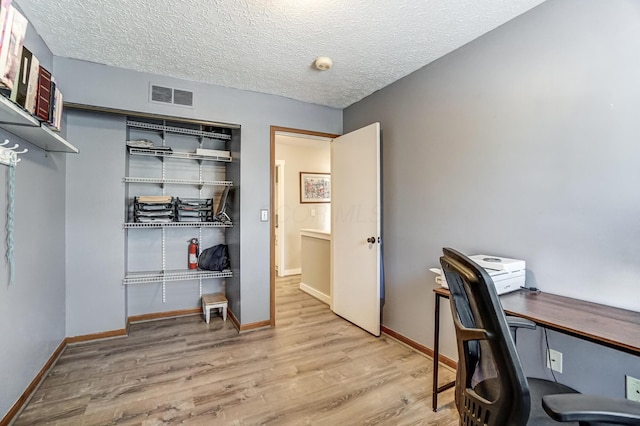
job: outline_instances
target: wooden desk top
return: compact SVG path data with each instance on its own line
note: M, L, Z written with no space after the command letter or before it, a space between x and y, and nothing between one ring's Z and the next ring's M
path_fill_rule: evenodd
M640 355L640 312L632 311L542 292L537 293L520 290L500 296L501 303L506 314L529 319L540 325L555 330L633 354ZM450 294L448 289L442 288L436 288L433 292L448 298Z

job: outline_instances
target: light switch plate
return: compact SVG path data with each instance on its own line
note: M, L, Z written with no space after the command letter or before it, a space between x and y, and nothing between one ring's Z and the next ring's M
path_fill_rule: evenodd
M557 372L562 373L562 366L563 360L562 353L558 351L553 349L549 349L547 355L547 368L551 368L552 370Z
M264 222L268 221L268 210L266 209L261 209L260 213L261 213L260 219L263 223Z
M640 379L635 378L627 375L626 378L626 399L640 402Z

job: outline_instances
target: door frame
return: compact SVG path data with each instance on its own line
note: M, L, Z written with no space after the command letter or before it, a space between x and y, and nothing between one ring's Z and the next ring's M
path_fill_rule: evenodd
M283 214L281 207L283 207L284 199L285 187L283 179L285 168L285 160L275 160L275 170L278 172L274 174L274 177L279 175L279 181L277 187L278 205L274 204L274 212L275 218L273 226L277 226L277 230L274 234L280 243L274 258L274 267L276 258L280 260L279 270L278 268L277 276L282 277L284 271L283 264L285 257L285 247L284 240L285 228ZM276 192L274 191L273 195L275 198ZM276 239L274 237L274 245Z
M333 139L341 135L336 134L312 131L271 125L270 128L270 327L276 327L275 314L275 285L276 281L275 262L275 231L274 195L275 187L274 181L275 177L275 158L276 132L288 133L302 136L313 136Z

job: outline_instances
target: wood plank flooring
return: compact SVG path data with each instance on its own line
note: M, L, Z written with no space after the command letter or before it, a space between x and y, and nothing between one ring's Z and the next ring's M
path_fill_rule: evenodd
M239 335L230 323L213 314L210 324L206 324L200 315L133 324L128 337L69 346L13 425L150 425L173 424L206 425L411 425L453 426L458 424L458 416L453 403L453 389L440 395L441 407L437 413L431 411L431 360L388 337L376 338L332 313L327 305L298 290L299 276L277 282L277 328L257 330ZM441 382L453 379L453 372L442 367Z

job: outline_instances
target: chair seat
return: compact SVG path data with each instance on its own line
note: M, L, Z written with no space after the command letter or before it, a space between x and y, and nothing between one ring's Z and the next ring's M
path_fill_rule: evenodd
M557 426L560 424L548 416L544 410L541 402L543 396L548 395L571 393L578 393L577 391L567 386L547 380L534 378L527 378L531 397L531 409L529 419L527 424L533 426L548 426L546 425ZM578 423L560 423L563 425L578 425Z

